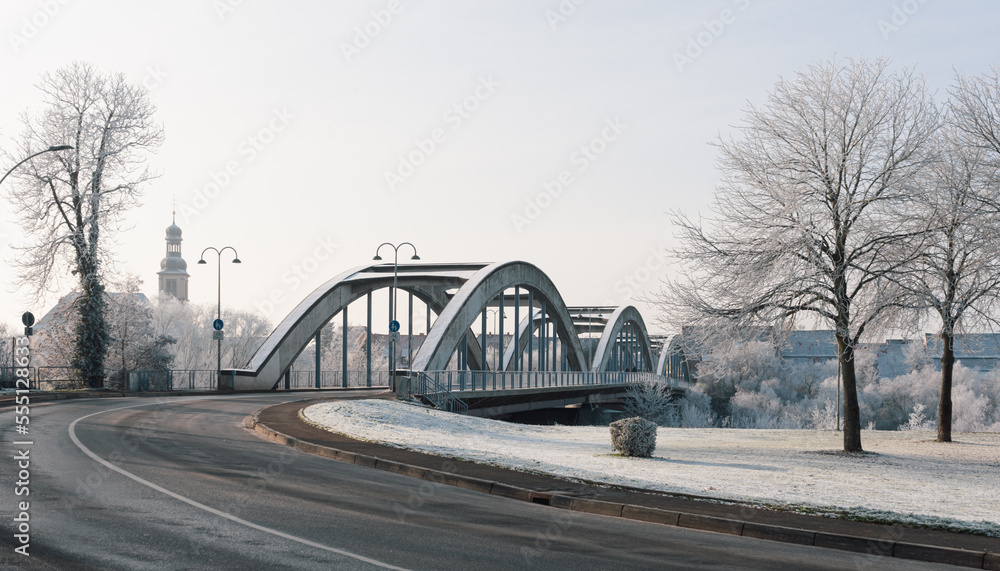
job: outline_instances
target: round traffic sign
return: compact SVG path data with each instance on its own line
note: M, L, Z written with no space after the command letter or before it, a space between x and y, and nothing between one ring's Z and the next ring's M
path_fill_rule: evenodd
M213 322L213 327L216 331L220 331L223 329L224 325L223 321L220 319L215 319Z
M389 331L392 332L398 332L400 329L400 323L395 320L391 320L389 326Z
M35 319L31 312L25 312L22 316L22 322L25 327L30 327L34 325Z

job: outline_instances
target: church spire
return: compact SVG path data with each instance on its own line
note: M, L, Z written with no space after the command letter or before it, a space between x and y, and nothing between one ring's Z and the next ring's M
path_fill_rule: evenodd
M183 301L188 301L188 283L189 275L186 270L186 263L181 254L182 231L176 224L176 200L174 200L174 209L172 213L172 223L166 230L166 256L161 262L161 270L158 274L159 278L159 291L173 296Z

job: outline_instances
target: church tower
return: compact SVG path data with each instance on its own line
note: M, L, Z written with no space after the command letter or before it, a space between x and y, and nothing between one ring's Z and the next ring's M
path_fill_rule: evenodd
M187 265L181 254L182 230L176 225L175 212L173 222L166 230L166 256L161 262L161 269L158 273L159 279L159 292L170 294L182 301L188 301L188 283L189 275L186 270Z

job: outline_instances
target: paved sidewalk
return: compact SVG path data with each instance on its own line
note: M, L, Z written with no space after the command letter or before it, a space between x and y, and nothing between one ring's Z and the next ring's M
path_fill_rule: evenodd
M624 489L573 482L552 477L436 456L353 439L311 426L300 420L298 414L303 407L328 399L311 399L267 407L258 412L251 423L255 429L270 438L306 451L342 460L514 498L576 510L732 534L834 548L864 553L934 561L968 567L1000 570L1000 538L950 533L941 531L874 524L722 504L710 500L634 489Z

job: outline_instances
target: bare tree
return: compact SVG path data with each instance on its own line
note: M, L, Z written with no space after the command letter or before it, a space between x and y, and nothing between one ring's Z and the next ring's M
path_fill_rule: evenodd
M952 385L955 360L954 340L957 330L968 321L992 321L992 309L1000 292L1000 261L995 253L1000 240L1000 181L997 176L1000 165L1000 141L997 137L1000 125L1000 90L995 71L994 77L969 79L958 75L953 90L947 125L936 138L939 149L938 158L930 174L927 197L918 203L930 229L924 250L915 267L913 289L941 320L942 358L937 441L950 443L952 424Z
M234 368L241 368L247 366L254 354L274 328L267 318L256 312L230 309L226 311L227 335L223 342L223 359Z
M937 111L920 77L911 70L890 73L885 60L832 62L814 65L791 80L779 80L764 106L749 105L737 137L718 141L722 179L715 196L710 218L696 221L678 212L672 216L681 245L673 251L681 266L680 278L667 284L662 296L668 314L692 320L727 321L742 327L806 318L834 326L844 384L844 451L862 452L861 431L854 352L861 338L899 315L909 302L902 297L897 275L916 256L915 231L905 211L916 195L918 179L928 162L925 152L938 123Z
M960 74L956 75L955 84L951 91L952 101L949 109L953 114L955 127L963 134L964 142L988 153L994 161L1000 161L1000 68L994 67L991 75L970 78Z
M15 340L14 331L6 322L0 322L0 388L7 388L15 386L14 368L14 361L13 363Z
M167 370L170 366L172 358L167 348L177 340L167 335L156 335L154 330L152 305L140 291L142 280L137 276L128 274L120 284L116 284L117 293L112 293L107 296L108 311L107 316L110 342L106 359L107 370L106 379L112 384L123 388L127 386L127 372L141 370Z
M108 371L118 370L121 375L137 362L137 355L141 348L152 336L152 315L148 302L140 291L141 279L134 275L128 275L117 288L119 293L108 295L106 321L108 325L110 343L107 356Z
M186 370L216 370L215 344L212 340L211 324L215 317L216 306L207 304L202 305L180 301L173 296L160 294L152 307L152 326L155 339L168 338L172 340L169 349L175 368ZM240 368L246 366L254 353L272 330L270 322L263 316L257 313L231 309L226 309L222 312L226 317L226 336L223 343L222 360L225 366Z
M78 309L81 319L75 337L73 365L90 386L99 388L103 384L104 358L108 339L101 265L109 260L106 237L118 229L127 211L137 204L142 186L151 176L143 166L147 153L162 142L162 128L151 121L155 110L144 88L128 84L123 74L102 74L90 64L78 62L43 76L38 86L44 96L44 110L37 115L23 114L24 130L16 153L22 156L53 144L70 144L74 149L57 153L46 153L31 160L27 167L18 171L11 200L17 212L26 242L16 247L21 284L29 287L37 297L52 286L57 275L67 266L77 277L82 293Z

